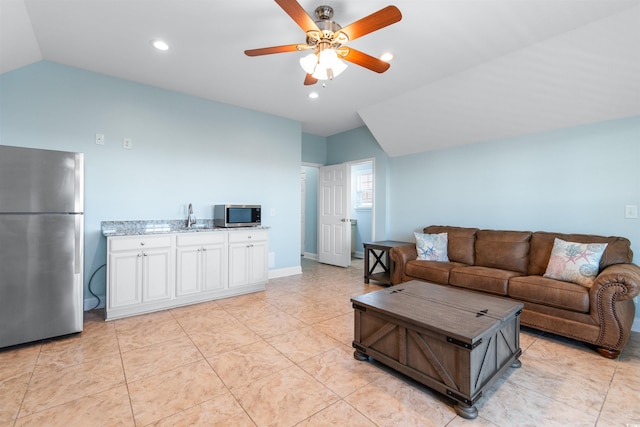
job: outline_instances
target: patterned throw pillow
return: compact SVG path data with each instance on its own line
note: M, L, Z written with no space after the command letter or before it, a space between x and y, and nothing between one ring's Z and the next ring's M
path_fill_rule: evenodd
M575 283L590 288L599 271L599 264L604 251L607 247L607 243L599 244L585 244L566 241L556 238L554 244L544 277Z
M448 238L447 233L431 234L423 234L415 232L417 254L418 254L417 260L444 261L449 261L447 254L447 250Z

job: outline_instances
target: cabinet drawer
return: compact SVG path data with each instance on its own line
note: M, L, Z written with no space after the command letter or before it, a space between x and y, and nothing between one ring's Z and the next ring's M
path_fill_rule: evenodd
M153 248L170 247L172 236L165 235L161 236L146 236L124 237L110 237L110 250L115 251L133 250L145 248Z
M267 240L267 230L258 230L254 231L248 230L244 230L242 231L237 231L229 232L229 242L232 243L252 241L263 241Z
M225 243L226 232L213 232L211 233L201 233L181 234L177 235L177 246L182 246L199 245L218 244Z

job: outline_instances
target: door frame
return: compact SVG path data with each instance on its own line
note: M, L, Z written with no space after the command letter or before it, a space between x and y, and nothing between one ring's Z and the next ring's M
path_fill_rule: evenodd
M376 157L371 157L362 159L346 162L349 166L367 162L371 162L372 166L373 180L373 197L372 212L371 235L371 240L376 241L376 214L377 192L378 184L377 186L376 163ZM302 257L308 259L318 261L318 249L317 242L316 247L315 254L304 251L305 248L303 247ZM323 165L318 163L302 162L301 166L313 168L317 170L319 177L319 170ZM317 224L313 229L318 229ZM319 186L319 180L318 182L318 188ZM306 216L304 220L307 220ZM302 230L303 234L304 230Z

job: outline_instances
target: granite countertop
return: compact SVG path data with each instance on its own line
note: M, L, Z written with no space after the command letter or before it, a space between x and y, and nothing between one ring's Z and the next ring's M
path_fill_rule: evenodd
M186 227L186 220L149 220L127 221L101 221L102 234L107 237L114 236L148 235L153 234L181 233L208 232L254 229L268 229L268 227L259 226L255 227L227 228L215 227L213 223L213 219L198 219L196 224L189 228Z

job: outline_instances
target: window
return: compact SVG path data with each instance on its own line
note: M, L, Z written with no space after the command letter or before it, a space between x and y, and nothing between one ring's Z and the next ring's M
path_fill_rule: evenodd
M356 179L356 208L360 209L365 208L371 209L373 204L373 176L371 170L366 170L357 172Z

